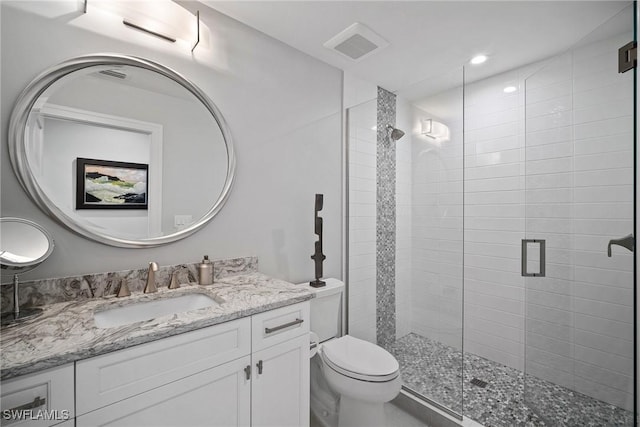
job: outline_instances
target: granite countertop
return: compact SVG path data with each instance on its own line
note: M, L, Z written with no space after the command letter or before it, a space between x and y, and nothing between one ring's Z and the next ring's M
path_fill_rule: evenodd
M248 316L280 307L311 299L314 295L308 287L296 285L254 272L225 277L212 285L202 286L195 284L181 285L181 289L171 290L164 287L154 294L133 294L129 297L119 298L113 296L52 304L44 306L44 313L35 319L0 329L0 380L5 380L19 376L178 334ZM98 328L94 323L93 312L135 303L179 296L189 293L200 293L211 297L221 303L212 307L160 317L155 319L106 329Z

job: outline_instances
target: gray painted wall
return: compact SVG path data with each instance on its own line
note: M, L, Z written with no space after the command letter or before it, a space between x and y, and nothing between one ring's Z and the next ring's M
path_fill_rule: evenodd
M341 277L341 187L341 72L210 9L201 10L201 18L212 31L210 51L197 49L194 56L163 41L126 28L94 11L84 15L80 12L81 2L2 2L1 7L1 179L1 215L23 217L36 221L52 232L57 246L51 258L33 272L25 274L25 279L49 278L144 267L151 259L162 265L199 261L205 253L214 259L253 255L259 256L259 271L294 282L307 280L313 276L313 206L315 193L324 193L324 251L327 256L324 269L326 277ZM148 249L122 249L99 244L72 233L41 212L19 185L9 161L7 145L7 127L12 106L21 90L41 71L70 57L100 52L112 52L141 56L160 62L180 72L202 88L223 112L234 137L238 163L236 181L230 198L221 213L201 231L191 237L163 247ZM182 165L188 174L189 163Z

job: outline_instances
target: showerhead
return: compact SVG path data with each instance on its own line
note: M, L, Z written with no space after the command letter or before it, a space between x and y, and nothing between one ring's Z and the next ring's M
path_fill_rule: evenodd
M405 133L401 130L396 128L389 124L385 128L390 132L390 136L393 141L396 141L403 137Z

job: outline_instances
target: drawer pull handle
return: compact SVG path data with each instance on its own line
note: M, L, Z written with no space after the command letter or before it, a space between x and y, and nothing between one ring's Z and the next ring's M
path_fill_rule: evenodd
M42 406L46 404L46 399L38 396L32 402L21 405L13 408L8 411L15 412L19 412L34 409Z
M258 369L258 374L262 374L263 368L263 362L261 359L256 365Z
M265 328L265 333L268 334L293 326L303 323L305 321L302 319L294 319L296 320L271 328Z

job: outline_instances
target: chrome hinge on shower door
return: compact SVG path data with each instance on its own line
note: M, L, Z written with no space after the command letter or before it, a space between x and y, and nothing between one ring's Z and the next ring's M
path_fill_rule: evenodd
M521 256L521 275L525 277L545 277L546 273L546 241L539 239L522 239ZM528 269L529 265L528 254L528 248L529 244L535 245L536 243L539 247L539 258L532 263L537 262L538 268L538 272L529 272Z
M623 73L632 69L636 68L637 64L637 41L632 41L619 49L618 54L618 61L619 73Z

